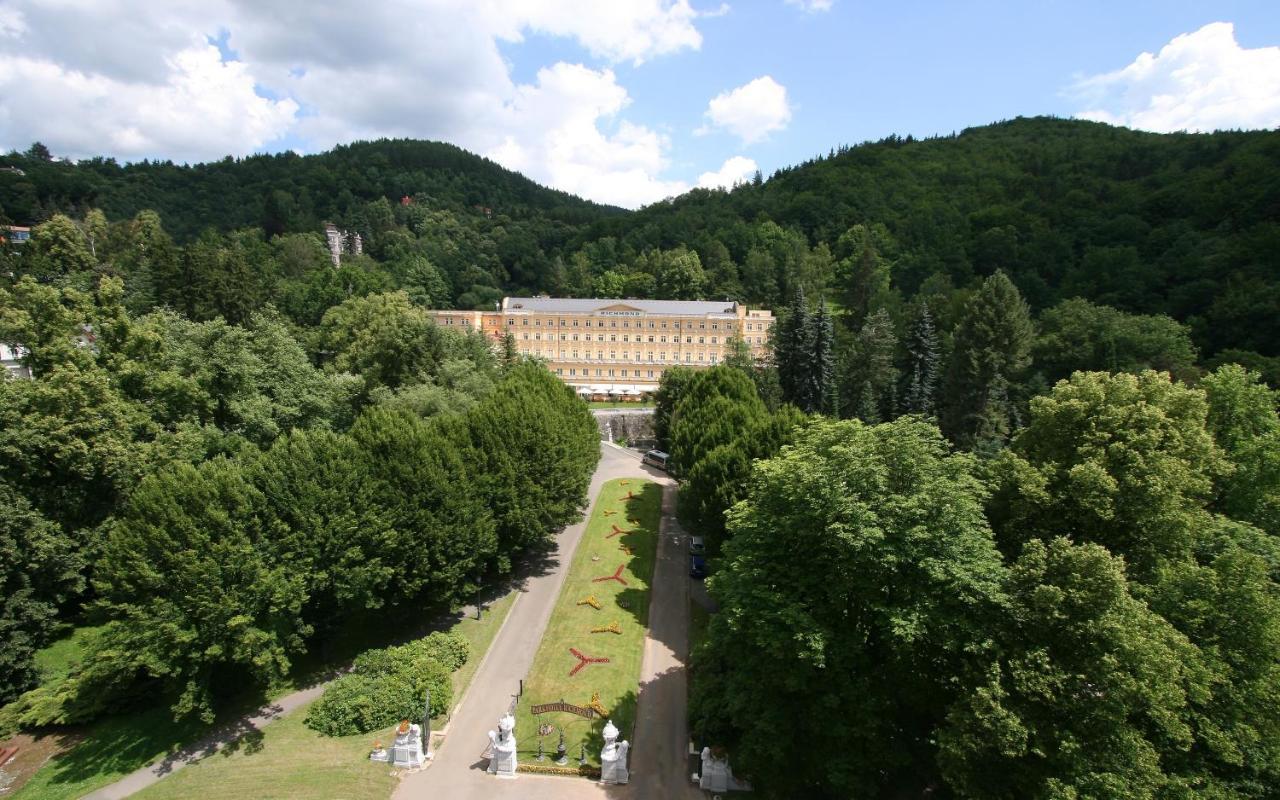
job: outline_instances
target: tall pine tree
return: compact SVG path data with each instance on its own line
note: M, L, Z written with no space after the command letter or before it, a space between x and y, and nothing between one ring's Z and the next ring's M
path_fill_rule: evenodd
M936 398L940 369L940 343L928 305L922 303L908 333L905 344L907 355L906 368L907 384L902 409L907 413L933 416L936 412Z
M784 400L802 409L810 409L812 405L809 399L810 388L808 377L813 350L812 327L803 289L797 288L788 311L775 328L774 348L779 380Z
M836 389L834 359L834 329L825 299L819 305L818 311L809 320L811 330L809 338L812 343L812 358L806 363L807 371L807 388L804 399L808 401L808 406L802 405L801 408L810 412L816 411L832 415L836 415L838 404Z
M970 448L980 434L984 440L984 447L992 447L992 437L1001 438L1016 427L1007 393L1030 364L1034 330L1028 306L1011 280L1000 270L983 281L976 294L967 302L954 336L954 349L948 371L942 420L944 432L954 441Z

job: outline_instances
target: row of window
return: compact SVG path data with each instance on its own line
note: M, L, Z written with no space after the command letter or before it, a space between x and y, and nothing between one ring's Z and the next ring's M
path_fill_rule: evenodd
M579 327L580 320L575 319L568 321L562 318L556 321L559 327ZM617 320L610 320L607 327L616 328L620 327L624 329L633 327L628 320L623 320L620 326ZM657 327L664 329L668 329L668 321L658 323L654 320L650 320L646 323L648 328L653 329ZM594 320L594 327L606 328L606 320ZM533 317L532 325L539 328L542 324L542 318ZM530 317L523 317L520 324L525 327L530 326ZM688 321L683 324L684 329L694 329L694 321ZM707 321L699 321L696 326L700 329L707 329ZM517 320L510 316L507 320L507 326L515 326ZM670 324L674 329L682 329L682 324L679 320ZM583 327L593 327L593 320L589 319L583 321ZM645 323L637 320L634 327L638 329L646 327ZM713 321L710 326L712 330L719 330L720 323ZM733 323L725 321L725 330L733 328ZM556 327L552 320L548 318L546 327ZM764 323L759 323L761 331Z
M615 375L615 369L607 369L607 377L629 377L625 369L619 370L621 375ZM568 368L567 372L570 377L576 377L578 374L578 368ZM598 368L594 370L594 377L605 377L604 370ZM646 377L650 379L655 379L655 370L646 370ZM560 376L564 376L566 372L566 368L556 368L555 373ZM590 377L590 370L584 367L581 371L582 377ZM641 370L633 370L630 377L641 378ZM661 371L659 370L656 377L661 377Z
M560 341L569 341L570 334L562 333L558 335ZM540 332L534 332L532 338L536 341L542 341L542 336ZM658 339L660 343L668 343L668 335L659 335ZM697 344L707 344L706 337L700 335L697 339ZM694 336L684 336L684 342L692 345ZM628 344L631 340L627 334L622 334L622 342ZM709 343L714 345L719 343L719 337L712 336ZM525 331L522 335L522 340L530 341L530 334ZM603 334L597 334L596 341L604 343L605 339ZM611 334L609 338L610 342L618 342L617 334ZM655 335L650 335L646 338L649 343L655 343ZM680 343L680 336L673 336L670 340L674 343ZM571 334L571 341L579 341L579 334ZM637 335L634 341L638 344L642 342L642 337ZM547 333L547 341L553 340L554 334ZM591 341L591 334L585 334L585 341Z
M671 360L677 363L682 362L686 363L705 362L716 365L719 361L719 354L694 353L688 352L684 353L674 352ZM634 355L634 361L666 362L668 353L664 352L643 354L637 351ZM559 360L571 359L593 360L592 351L583 351L580 357L578 350L573 350L571 356L566 356L566 351L562 350L559 353ZM555 351L538 349L531 352L532 355L550 359L555 357ZM608 361L619 361L617 351L610 351ZM623 351L621 361L627 361L633 360L629 351ZM594 360L605 360L604 351L596 351Z

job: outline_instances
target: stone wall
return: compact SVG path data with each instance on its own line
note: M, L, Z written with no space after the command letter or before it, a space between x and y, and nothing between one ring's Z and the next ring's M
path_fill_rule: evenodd
M616 411L597 412L595 416L602 438L608 441L617 442L625 441L628 446L645 448L654 446L655 438L652 410Z

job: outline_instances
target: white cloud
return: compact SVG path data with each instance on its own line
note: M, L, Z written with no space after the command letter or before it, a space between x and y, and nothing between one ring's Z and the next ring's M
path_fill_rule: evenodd
M698 177L697 185L702 188L731 188L741 182L748 180L758 169L757 163L752 159L741 156L733 156L725 161L719 170L712 172L704 172Z
M622 120L611 135L600 130L631 101L611 70L595 71L581 65L559 63L539 71L536 85L519 85L512 100L502 108L496 127L506 131L521 131L524 135L509 133L485 153L505 166L542 179L559 188L611 204L634 207L684 192L689 187L681 182L660 180L656 176L667 168L668 139L649 129Z
M810 13L830 11L834 0L785 0L786 4L796 7Z
M48 60L19 57L4 58L0 70L0 94L6 106L0 112L0 130L10 131L17 116L34 125L28 140L40 139L53 146L55 152L80 154L106 152L131 159L159 155L181 160L215 157L230 153L242 154L282 135L294 121L298 106L292 99L271 100L255 94L253 81L240 62L223 63L215 46L194 44L168 58L163 83L155 87L125 82L100 74L68 70Z
M395 0L381 2L259 3L252 0L171 0L140 13L126 0L4 0L0 10L0 146L24 148L37 138L61 156L104 155L202 160L284 145L310 152L355 139L387 136L442 139L491 156L543 182L605 202L636 206L684 190L686 184L662 179L671 142L663 135L622 117L630 98L611 70L559 64L542 69L533 85L517 85L499 45L533 34L570 38L598 60L636 63L701 46L697 12L684 0ZM207 41L223 37L231 54L225 62Z
M766 138L769 133L784 129L790 121L792 111L788 101L786 88L774 80L771 76L765 75L733 90L721 93L711 100L705 113L706 124L694 133L708 133L713 128L723 129L740 138L746 145Z
M1216 22L1174 38L1156 54L1143 53L1123 69L1081 79L1067 92L1086 108L1075 116L1141 129L1165 132L1182 130L1199 131L1233 128L1272 128L1280 125L1280 47L1244 49L1236 41L1232 23Z

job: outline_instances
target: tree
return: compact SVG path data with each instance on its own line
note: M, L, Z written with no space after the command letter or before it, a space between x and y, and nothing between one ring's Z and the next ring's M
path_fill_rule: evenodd
M6 485L0 483L0 599L0 687L0 705L7 704L36 683L35 652L49 643L56 629L59 608L83 588L82 563L78 549L57 526L45 519L23 498Z
M1020 377L1029 364L1034 331L1028 307L1015 286L1003 272L997 272L984 280L978 291L967 303L954 336L954 345L947 375L942 419L944 431L952 440L971 447L980 427L991 428L991 416L1004 419L997 427L1014 428L1013 409L1007 402L1002 409L999 399Z
M497 525L499 565L505 572L514 553L545 544L554 531L577 518L599 457L599 429L589 411L574 392L539 363L525 363L510 370L499 386L466 416L474 462L480 467L477 482Z
M835 336L831 318L825 300L820 302L818 310L810 319L811 331L808 338L812 341L813 350L808 365L807 387L805 394L813 403L811 410L833 415L838 411L838 402L834 360Z
M895 362L897 339L892 321L886 309L879 309L868 317L846 353L842 367L844 404L854 415L868 423L875 423L894 416L898 372Z
M62 214L56 214L33 230L31 244L32 250L23 261L29 259L40 275L48 278L91 270L95 263L84 234L72 219Z
M701 299L706 285L706 278L696 251L678 250L663 254L656 278L657 296L661 299L692 300Z
M1280 536L1280 419L1277 415L1278 393L1263 384L1259 375L1234 364L1222 366L1199 382L1208 403L1207 422L1212 435L1235 469L1217 478L1215 508L1232 518L1251 523L1274 535Z
M1073 297L1044 312L1038 320L1040 332L1034 347L1034 361L1050 383L1068 377L1073 371L1084 370L1139 372L1149 369L1171 372L1176 378L1185 379L1194 376L1197 353L1188 329L1169 317L1133 315Z
M671 426L674 410L698 372L689 367L675 366L664 370L655 397L654 426L657 446L669 452L671 447Z
M301 619L307 577L275 555L274 541L279 532L270 524L263 495L249 482L238 463L218 457L195 467L181 464L152 474L137 487L103 544L94 582L102 610L112 618L106 635L115 647L133 653L148 675L177 696L172 708L176 718L194 714L211 723L216 698L251 685L265 686L284 677L309 630Z
M730 510L722 568L708 585L721 610L713 616L707 641L694 656L690 719L697 739L728 747L735 764L750 764L757 789L778 796L880 796L891 786L923 789L932 770L933 736L988 635L988 627L1002 600L1004 570L982 512L983 487L973 475L973 458L952 453L934 427L915 418L872 427L853 421L816 420L798 434L792 447L756 466L746 498ZM846 745L820 759L811 758L811 742L834 739Z
M816 398L812 396L813 386L810 381L811 359L815 349L813 338L814 330L802 289L797 289L786 313L773 328L773 349L784 400L803 410L811 410L816 407Z
M1025 539L1067 536L1077 543L1094 542L1125 558L1132 578L1148 582L1163 562L1190 558L1216 478L1230 468L1206 427L1207 404L1203 393L1172 382L1167 374L1148 372L1137 374L1078 373L1031 402L1029 423L1015 438L1010 453L997 465L998 487L991 508L993 523L1007 552L1017 552Z
M362 470L369 476L361 495L364 501L380 508L387 523L386 536L376 545L392 576L385 596L402 604L421 597L442 604L461 602L474 594L477 579L497 555L497 538L492 507L480 484L485 473L479 454L471 450L466 421L451 417L438 417L426 422L410 412L375 406L362 414L350 431L362 453Z
M95 367L80 368L67 364L33 381L0 380L0 479L15 488L43 514L70 530L94 527L117 509L120 499L139 479L152 454L147 444L154 432L144 410L122 397L111 385L107 373Z
M928 305L921 302L904 343L907 355L905 374L907 382L903 397L903 410L907 413L934 416L936 411L938 385L941 372L941 347Z
M1122 561L1097 545L1078 545L1060 537L1047 542L1031 541L1012 567L1007 580L1008 607L995 632L1000 652L983 677L952 705L939 738L939 762L948 783L964 797L1042 799L1072 797L1156 798L1173 786L1164 771L1166 758L1191 746L1192 729L1187 720L1188 696L1206 693L1206 675L1198 666L1196 649L1166 621L1130 594Z
M670 463L676 474L681 477L715 447L733 439L752 417L766 413L751 380L740 371L720 365L697 372L684 388L670 417L669 426Z

